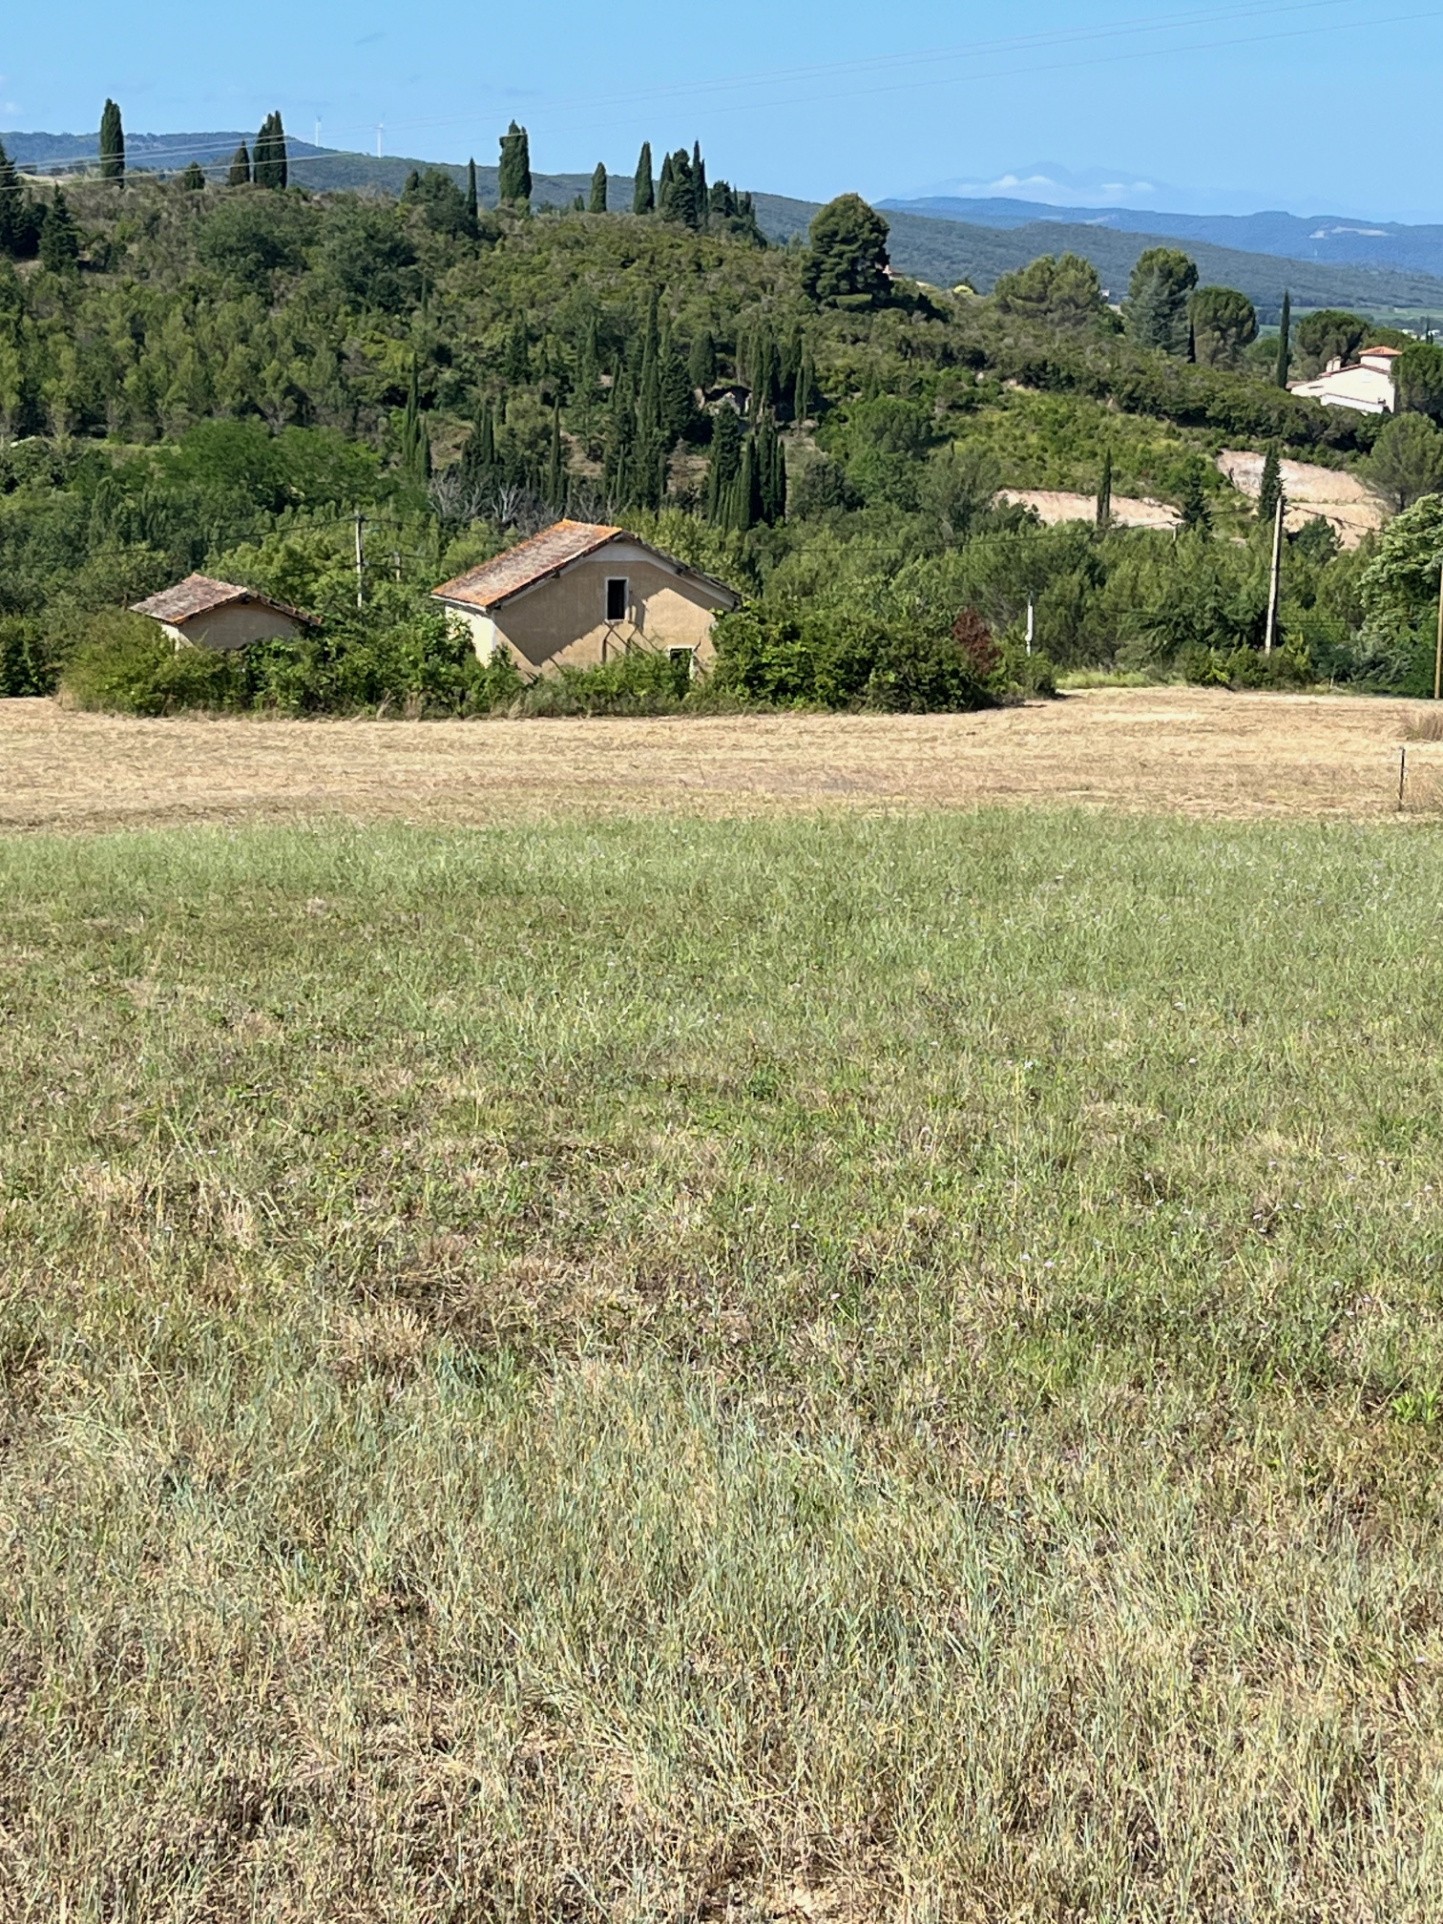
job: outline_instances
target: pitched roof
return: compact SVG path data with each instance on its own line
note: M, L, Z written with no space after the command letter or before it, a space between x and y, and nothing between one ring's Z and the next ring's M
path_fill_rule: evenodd
M194 572L180 583L132 605L132 611L173 625L236 603L247 603L262 606L312 626L313 618L287 604L248 588L228 583Z
M624 534L619 527L561 520L542 532L521 542L498 557L432 590L437 598L463 602L483 609L493 607L544 578L593 553Z
M1363 348L1360 352L1360 360L1371 357L1398 358L1401 354L1402 350L1389 346L1374 346Z

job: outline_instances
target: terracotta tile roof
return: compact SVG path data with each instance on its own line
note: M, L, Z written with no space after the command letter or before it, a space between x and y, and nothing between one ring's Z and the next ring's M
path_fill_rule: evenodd
M196 573L178 584L132 605L132 611L172 625L237 603L257 604L312 626L313 618L286 604L251 589L224 582Z
M596 551L624 534L619 527L561 520L540 533L517 544L502 555L432 590L437 598L466 603L481 609L494 607L529 586Z
M1402 351L1390 346L1375 346L1362 349L1360 355L1360 359L1368 357L1378 357L1395 358L1399 357Z

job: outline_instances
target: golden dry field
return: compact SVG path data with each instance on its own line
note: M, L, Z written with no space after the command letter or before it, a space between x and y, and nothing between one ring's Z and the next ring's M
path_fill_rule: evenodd
M1425 722L1427 704L1336 696L1252 695L1169 687L1080 691L1062 701L974 715L874 716L813 715L540 722L279 721L254 719L134 719L66 712L48 701L0 701L0 829L82 829L329 817L459 824L666 811L721 817L784 808L952 808L1021 803L1238 819L1292 817L1373 820L1397 813L1398 746ZM1443 744L1410 743L1408 809L1430 813L1443 802Z

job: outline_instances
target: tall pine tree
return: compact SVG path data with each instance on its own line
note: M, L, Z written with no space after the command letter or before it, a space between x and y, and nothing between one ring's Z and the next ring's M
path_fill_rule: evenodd
M123 186L125 172L125 149L121 113L117 104L108 97L104 104L99 131L99 158L101 178Z
M599 162L594 170L591 181L588 211L594 214L605 214L608 210L608 175L605 165Z
M233 187L250 185L252 180L251 155L246 143L242 141L236 150L230 164L227 179L228 185Z
M642 144L637 165L634 184L633 213L643 215L653 213L655 206L655 192L651 143L647 141Z

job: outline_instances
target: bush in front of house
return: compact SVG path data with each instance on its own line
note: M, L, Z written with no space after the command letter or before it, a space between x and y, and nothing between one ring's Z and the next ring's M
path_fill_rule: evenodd
M480 663L468 637L437 608L406 605L398 594L343 622L223 654L195 646L176 647L164 631L147 618L112 610L88 616L61 672L61 699L74 708L150 716L186 711L255 711L293 716L382 712L421 716L485 715L511 706L523 692L523 680L508 657Z
M83 634L61 673L61 698L71 708L156 717L183 709L224 710L246 706L234 656L188 647L177 650L172 640L151 619L119 611L107 611L88 617Z
M557 672L535 678L519 693L509 712L530 717L591 717L607 715L665 715L708 704L709 682L692 679L690 659L673 661L667 653L636 650L589 668L561 667Z

